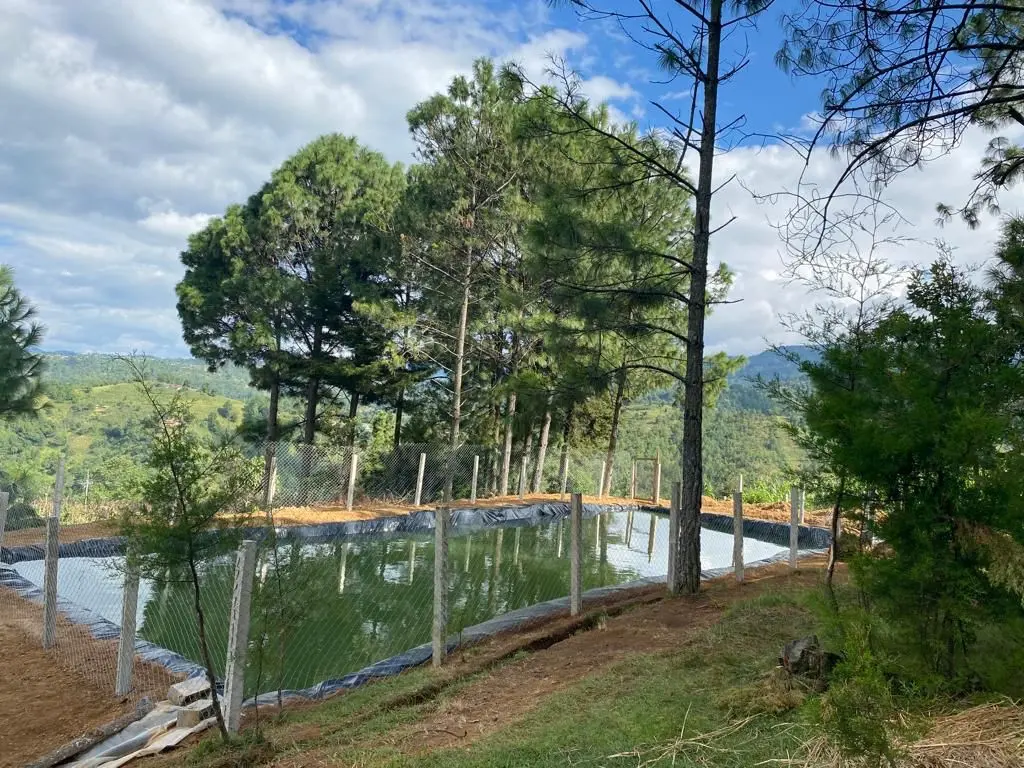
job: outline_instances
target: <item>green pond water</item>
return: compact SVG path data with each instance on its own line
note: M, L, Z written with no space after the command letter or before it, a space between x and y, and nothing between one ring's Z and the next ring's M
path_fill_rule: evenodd
M271 565L271 552L259 553L246 694L283 688L297 689L344 675L428 641L431 634L434 546L432 533L374 537L352 537L326 544L283 543L278 552L284 576L279 584ZM490 528L468 532L454 531L449 545L451 633L515 609L569 594L569 524L565 520L542 525ZM668 520L648 513L618 511L583 520L583 585L585 590L667 573ZM190 585L168 573L168 580L144 581L140 590L138 624L141 637L198 662L200 658ZM59 595L119 624L121 616L121 558L64 558L59 563L58 590ZM224 558L203 567L204 602L215 667L223 674L233 578L233 558ZM705 569L727 566L731 561L732 534L702 530L702 564ZM260 590L279 590L288 596L294 612L268 621ZM745 539L746 563L779 553L785 548L753 539ZM32 561L14 566L25 578L42 584L42 561ZM287 651L283 670L278 667L276 646L283 625Z

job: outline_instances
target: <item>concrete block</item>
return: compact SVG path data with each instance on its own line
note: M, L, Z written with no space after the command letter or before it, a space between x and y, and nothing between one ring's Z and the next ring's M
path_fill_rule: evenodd
M177 727L186 728L194 727L207 718L213 716L213 706L212 699L208 698L204 698L193 702L185 707L177 711Z
M178 706L185 706L210 694L210 686L208 680L204 677L194 677L175 684L170 687L168 691L168 701L172 704Z

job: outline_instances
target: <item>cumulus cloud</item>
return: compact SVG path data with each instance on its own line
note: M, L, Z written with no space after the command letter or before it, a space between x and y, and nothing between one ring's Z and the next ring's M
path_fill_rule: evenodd
M404 113L483 55L515 60L533 77L540 77L551 55L578 58L589 53L585 31L554 26L543 0L517 4L392 0L97 0L6 0L0 22L0 229L0 260L14 266L19 283L40 308L50 348L184 354L172 291L182 271L177 257L188 236L231 203L246 199L291 152L324 132L349 133L398 162L413 159ZM769 222L781 218L786 204L761 205L736 182L723 189L713 210L716 224L735 214L737 220L714 238L713 259L727 262L737 276L731 297L740 303L719 307L707 325L711 349L753 353L778 336L778 314L808 306L814 299L780 279L779 241ZM954 155L889 186L890 199L923 231L931 229L935 202L962 197L986 140L978 134ZM739 149L720 156L718 175L722 181L735 172L747 186L763 193L796 183L800 159L775 146L766 150ZM629 57L593 57L614 67L607 73L588 66L584 89L593 100L612 99L617 117L642 116L642 99L625 78L634 78ZM965 262L984 260L997 233L989 220L980 232L968 232L956 222L942 232ZM907 248L897 257L925 262L932 253L924 245ZM835 162L823 157L812 171L823 179L836 172Z

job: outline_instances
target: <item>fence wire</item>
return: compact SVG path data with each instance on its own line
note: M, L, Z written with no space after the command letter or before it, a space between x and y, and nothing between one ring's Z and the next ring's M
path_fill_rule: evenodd
M433 611L434 539L430 533L383 537L348 537L324 543L278 542L269 528L258 549L244 695L306 688L343 676L430 640ZM442 503L449 483L453 504L465 505L476 490L477 504L512 504L518 496L551 499L564 491L615 500L651 500L656 483L654 458L616 451L613 456L551 445L545 454L521 447L409 444L386 450L357 452L346 447L281 444L251 447L253 461L272 455L275 472L269 521L287 525L298 510L307 510L301 522L336 520L349 504L363 516L394 514ZM453 531L449 546L449 632L455 634L496 616L569 594L570 523L563 517L538 523ZM85 675L113 692L122 607L123 559L118 557L68 557L59 559L58 595L106 621L98 637L61 615L52 654L55 664ZM583 590L668 574L668 517L625 507L587 517L582 524ZM187 571L167 571L142 580L137 611L137 636L197 664L203 663L194 586ZM199 564L199 589L209 655L216 675L225 676L235 559L229 553ZM45 518L53 491L29 514L10 514L3 544L7 548L45 542ZM0 616L23 626L31 643L42 641L42 606L0 586ZM136 659L130 700L164 697L174 677L163 667ZM729 566L733 544L731 534L702 531L702 556L705 569ZM64 496L62 542L93 536L102 520L84 520ZM41 558L13 566L29 582L42 588L44 565ZM666 506L675 469L661 465L660 500ZM747 543L744 558L754 561L769 551Z

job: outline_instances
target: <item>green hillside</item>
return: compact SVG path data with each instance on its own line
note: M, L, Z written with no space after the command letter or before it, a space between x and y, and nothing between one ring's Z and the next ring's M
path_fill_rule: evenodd
M148 405L134 383L124 362L106 355L60 353L47 356L47 405L37 418L19 418L0 425L0 486L12 493L12 501L43 505L52 491L58 456L63 452L67 458L66 498L71 508L88 500L94 506L123 497L125 483L134 476L146 450ZM781 414L748 379L734 376L715 408L708 411L705 423L705 490L720 497L732 491L738 474L743 473L748 492L782 497L785 476L800 464L801 454L785 431ZM230 436L262 422L267 396L249 387L246 371L231 367L212 373L199 361L187 359L150 359L146 365L159 393L169 396L179 392L192 409L196 428L214 437ZM631 402L623 411L617 450L625 457L663 457L665 489L678 476L681 415L669 390ZM286 401L282 407L282 422L296 424L301 415L301 404ZM605 438L579 444L578 450L602 454ZM364 431L370 431L374 408L367 408L359 415ZM373 436L374 443L390 441L390 425L387 435Z

